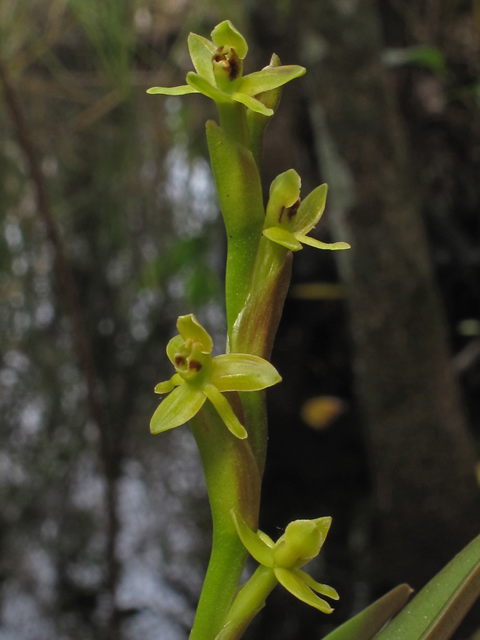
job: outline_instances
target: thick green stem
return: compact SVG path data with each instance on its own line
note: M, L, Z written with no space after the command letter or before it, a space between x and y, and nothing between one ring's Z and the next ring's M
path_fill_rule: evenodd
M253 575L243 587L238 594L229 612L222 630L215 639L217 640L237 640L241 637L253 618L263 607L266 599L278 582L272 569L261 565L257 569Z
M246 146L232 139L212 121L208 121L206 129L212 168L227 235L228 247L226 271L226 302L228 333L230 339L233 325L238 315L243 308L250 293L253 272L265 217L260 177L252 154Z
M244 105L237 102L230 103L217 103L217 107L219 115L220 126L226 137L232 141L240 144L249 149L250 147L250 135L247 121L246 108Z
M212 552L190 640L213 640L221 629L236 592L238 583L245 564L247 553L237 534L230 512L231 508L237 510L253 529L257 529L260 494L260 477L254 456L247 440L240 440L230 433L221 419L208 401L202 410L190 422L202 459L212 513L213 527L213 541Z

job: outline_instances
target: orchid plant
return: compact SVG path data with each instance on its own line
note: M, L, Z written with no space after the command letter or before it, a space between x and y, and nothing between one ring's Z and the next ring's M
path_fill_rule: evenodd
M263 70L243 76L243 62L249 50L246 41L228 19L215 27L209 40L199 35L189 34L188 45L195 72L187 72L186 85L171 88L153 87L147 93L166 95L203 94L216 102L220 123L207 122L207 138L213 174L227 234L226 295L227 338L226 353L212 358L213 340L192 314L178 317L178 335L171 339L165 351L176 372L168 381L159 383L154 392L166 395L151 419L151 432L155 434L181 426L188 421L197 442L204 468L213 521L213 540L211 557L191 634L189 640L238 640L278 582L294 596L325 614L332 614L333 608L317 594L336 600L339 596L334 588L317 582L300 568L320 553L332 521L328 516L291 522L276 543L258 528L261 480L266 459L267 422L264 395L267 388L282 381L269 359L290 279L292 254L307 245L318 249L343 250L351 248L344 242L325 243L309 235L324 213L328 186L318 186L302 202L300 198L301 178L293 168L281 174L272 182L266 208L263 201L259 169L263 133L279 104L282 86L306 73L303 67L295 65L282 66L276 54ZM381 640L392 640L400 635L410 640L448 638L480 590L480 537L431 582L393 622L384 626L405 604L412 590L402 584L328 636L330 640L370 639L381 630ZM239 582L249 553L260 565L239 591Z

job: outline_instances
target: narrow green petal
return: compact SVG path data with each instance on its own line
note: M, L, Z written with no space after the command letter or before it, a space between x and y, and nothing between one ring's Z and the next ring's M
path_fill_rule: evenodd
M313 190L301 203L296 215L294 231L305 235L315 226L322 217L325 207L328 189L327 184L322 184Z
M245 39L229 20L225 20L216 26L211 33L211 36L213 41L217 47L228 46L234 48L236 53L241 59L245 58L248 51L248 46Z
M266 107L263 103L256 99L242 92L236 92L232 94L233 100L243 104L253 111L261 114L265 116L272 116L274 112L273 109Z
M292 569L293 573L305 583L309 587L313 590L322 595L330 598L334 600L339 600L339 596L336 590L328 585L322 584L315 581L310 575L303 571L299 569Z
M178 96L196 93L200 93L197 89L192 86L186 85L174 87L169 88L161 87L153 87L147 90L147 93L153 95L157 94L173 96Z
M225 102L230 102L230 99L227 95L220 91L205 78L192 72L188 72L186 79L187 83L198 92L210 98L216 102L224 103Z
M213 359L212 384L221 391L255 391L264 389L278 383L282 379L275 367L265 360L257 356L252 355L231 353L218 356Z
M161 403L155 412L151 420L150 425L151 433L155 434L175 428L185 423L198 413L206 399L201 390L192 387L188 384L182 384L172 391Z
M296 575L290 570L282 568L274 568L275 575L280 583L291 593L296 597L307 604L325 613L330 613L334 610L327 602L315 595L313 591L307 586L303 580Z
M246 549L247 549L254 559L262 565L273 569L274 563L273 554L271 548L262 539L260 535L267 536L262 532L254 533L246 524L240 514L236 513L232 508L231 512L233 520L239 536Z
M349 244L344 242L329 243L325 243L305 235L300 234L295 232L293 235L299 241L304 244L317 248L327 250L343 250L351 248Z
M255 72L244 77L240 86L239 91L248 95L253 96L263 92L275 89L287 83L292 80L305 74L306 69L297 65L286 65L273 68L269 67L257 72Z
M210 82L210 84L215 85L215 81L212 64L212 57L216 50L216 46L209 40L192 32L188 37L188 46L191 58L198 75L201 76Z
M202 327L193 314L189 314L184 316L179 316L177 323L177 328L183 340L191 339L194 342L199 342L202 346L201 353L210 354L213 348L213 343L212 339L206 330Z
M163 394L171 392L175 387L175 386L174 382L170 379L170 380L164 382L158 383L155 387L154 392L158 394Z
M184 339L181 335L177 335L171 339L167 345L166 350L167 355L170 361L175 365L175 361L174 359L175 355L184 343Z
M213 384L208 384L203 387L203 392L213 405L217 411L227 427L233 435L240 439L245 439L248 435L243 425L240 423L228 401Z
M295 238L293 234L285 229L277 227L270 227L263 230L263 235L272 241L292 251L297 251L303 248L300 242Z

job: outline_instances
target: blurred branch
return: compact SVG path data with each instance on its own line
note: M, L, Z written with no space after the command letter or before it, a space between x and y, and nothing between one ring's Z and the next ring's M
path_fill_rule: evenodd
M107 529L107 561L108 565L107 586L112 598L112 611L106 634L107 640L115 640L118 636L117 613L114 606L113 600L118 579L118 565L115 555L115 543L118 529L117 500L115 481L114 452L108 429L105 413L99 398L94 364L91 349L84 329L74 281L64 250L62 240L48 198L45 181L35 151L30 129L15 89L11 83L7 69L0 59L0 79L3 85L5 101L20 145L27 159L36 192L39 213L46 227L48 236L54 248L55 254L55 267L61 297L72 326L76 356L87 385L87 398L90 415L98 427L100 435L100 454L106 479Z

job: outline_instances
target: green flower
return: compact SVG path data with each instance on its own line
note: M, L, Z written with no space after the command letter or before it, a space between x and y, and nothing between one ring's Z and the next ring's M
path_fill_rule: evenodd
M299 599L325 613L330 613L334 610L326 601L315 595L314 591L335 600L339 599L338 593L330 586L318 583L300 568L319 554L331 524L331 517L326 517L310 520L295 520L287 526L285 532L276 543L267 535L259 530L256 534L248 527L240 515L231 510L232 515L239 537L250 554L262 565L272 571L278 581L291 593Z
M160 394L169 393L169 395L159 406L152 417L150 425L151 432L155 434L172 429L185 423L197 414L207 399L211 402L231 432L240 439L247 438L247 432L236 416L228 401L222 393L230 391L259 391L280 382L281 378L276 369L268 362L257 356L235 353L222 355L212 358L213 343L211 337L192 314L178 317L177 327L180 334L171 339L167 346L166 353L177 371L169 381L159 383L155 388L155 392Z
M336 250L350 249L350 245L344 242L325 243L310 237L307 235L315 226L323 215L328 188L325 183L312 191L304 200L300 201L300 195L301 179L294 169L290 169L276 177L270 188L270 196L267 206L263 235L272 241L292 251L302 250L302 243L321 249Z
M211 34L212 41L192 33L188 36L188 45L191 58L197 73L189 72L186 78L187 85L172 88L156 87L147 90L147 94L178 95L200 93L212 99L218 104L238 102L243 104L251 110L267 116L273 115L274 110L267 107L254 97L258 94L275 89L304 74L306 69L297 65L290 65L274 67L269 66L260 71L243 77L243 62L248 50L247 42L230 21L226 20L215 27Z

